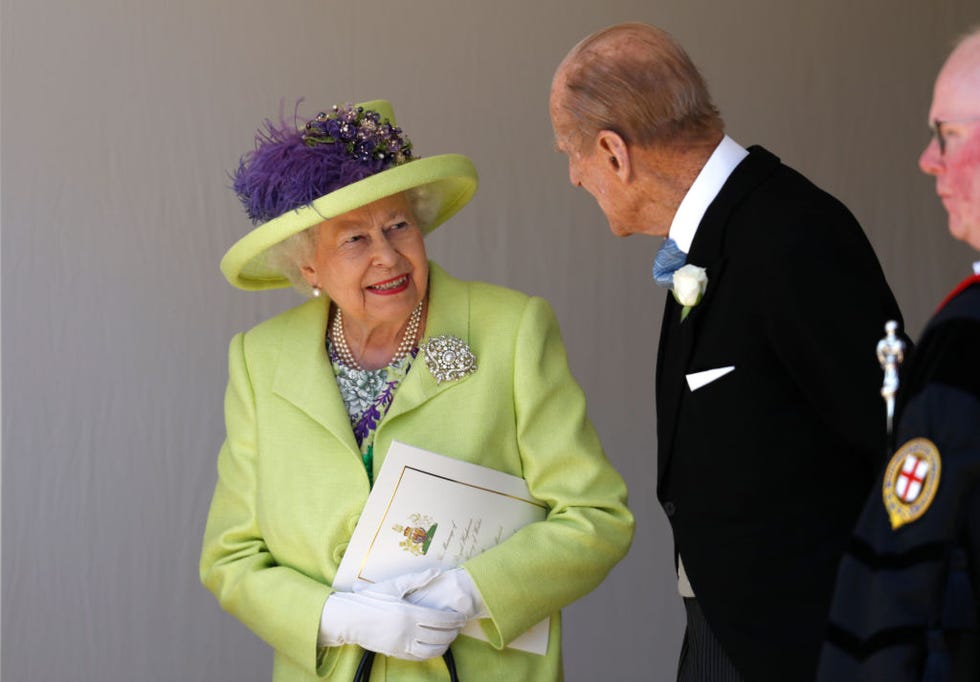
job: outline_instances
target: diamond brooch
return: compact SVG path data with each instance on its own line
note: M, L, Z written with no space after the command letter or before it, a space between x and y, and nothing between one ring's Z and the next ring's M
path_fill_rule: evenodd
M466 343L461 339L452 335L443 335L430 339L420 346L424 353L426 365L438 383L460 379L469 374L474 373L477 369L476 358Z

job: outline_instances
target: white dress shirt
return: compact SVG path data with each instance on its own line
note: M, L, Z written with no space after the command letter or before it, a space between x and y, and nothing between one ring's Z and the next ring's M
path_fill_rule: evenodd
M738 164L748 155L748 151L726 135L723 138L701 170L680 204L672 221L668 236L674 240L682 251L688 253L698 227L706 211Z

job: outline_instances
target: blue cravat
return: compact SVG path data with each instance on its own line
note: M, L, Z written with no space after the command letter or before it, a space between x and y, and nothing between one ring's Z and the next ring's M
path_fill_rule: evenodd
M664 287L671 288L673 273L685 264L687 255L686 253L680 250L676 242L672 239L668 237L664 241L657 253L653 267L653 277L657 284Z

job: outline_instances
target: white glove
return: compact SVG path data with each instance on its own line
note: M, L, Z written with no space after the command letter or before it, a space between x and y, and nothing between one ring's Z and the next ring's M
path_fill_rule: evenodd
M356 644L367 650L402 659L419 661L442 655L454 640L465 623L465 618L457 613L417 606L383 594L359 594L336 592L327 597L322 613L318 641L320 645L330 647L348 644Z
M463 615L468 620L490 617L489 612L483 599L468 573L462 567L443 572L433 569L402 575L390 580L372 584L356 584L354 590L360 594L384 595L405 600L410 603L444 611L451 610Z

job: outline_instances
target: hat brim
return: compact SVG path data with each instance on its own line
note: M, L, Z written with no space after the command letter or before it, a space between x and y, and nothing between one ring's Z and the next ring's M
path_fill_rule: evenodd
M291 283L282 273L266 264L263 257L269 248L296 234L325 221L389 196L408 190L425 186L433 195L438 207L432 220L422 227L426 235L462 208L472 197L477 189L478 179L475 167L467 157L456 153L417 159L350 184L315 200L309 204L283 214L258 226L233 245L223 257L220 265L222 273L233 286L246 290L259 290L288 287Z

